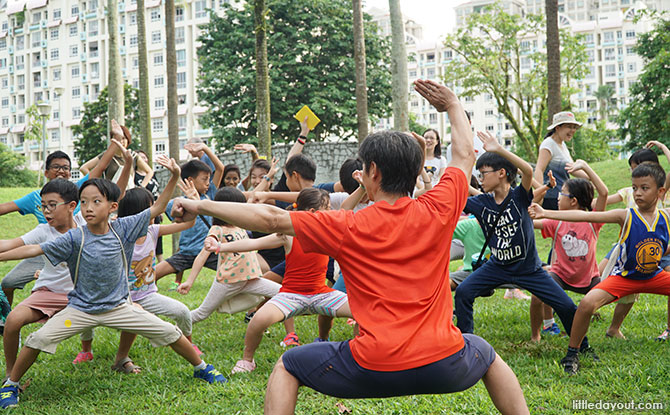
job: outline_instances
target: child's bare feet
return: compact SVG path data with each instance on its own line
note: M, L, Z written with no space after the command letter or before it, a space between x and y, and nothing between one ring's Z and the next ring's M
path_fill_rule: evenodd
M626 338L620 330L616 330L616 331L608 329L606 333L606 337L611 338L617 338L626 340Z

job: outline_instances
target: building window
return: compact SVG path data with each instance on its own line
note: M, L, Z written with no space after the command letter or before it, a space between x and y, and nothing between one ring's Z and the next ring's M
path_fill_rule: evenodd
M78 34L78 28L76 24L77 23L69 25L69 36L72 37L77 36Z
M76 120L77 119L79 119L81 115L80 109L79 107L75 107L73 108L72 109L72 118Z
M494 131L494 126L493 124L490 124L486 125L486 129L489 133L490 132Z
M61 19L61 9L59 8L52 10L52 14L53 20L56 20Z
M17 36L15 39L15 46L17 51L23 50L25 45L24 42L24 37L22 34L21 36Z
M131 35L129 39L129 45L130 47L134 47L137 46L138 42L138 36L136 35Z
M186 88L186 73L184 72L178 72L177 75L177 88L179 89Z
M155 145L155 150L157 154L165 154L166 150L166 147L164 142L157 142ZM162 125L162 121L161 119L161 123Z
M72 57L77 57L78 55L78 45L70 45L70 51L69 56Z
M626 31L626 39L631 40L629 39L634 39L636 38L636 34L634 30L628 30L630 31Z
M72 88L72 98L80 98L81 95L80 88L79 86L76 86Z
M160 12L160 8L156 7L151 10L151 21L154 22L160 21L161 17Z
M90 71L92 80L93 79L98 79L99 77L99 63L95 62L93 63L91 63Z
M2 97L1 104L2 108L7 108L9 105L9 97Z
M176 56L177 66L180 67L185 67L186 65L186 50L177 50L176 52Z
M57 68L59 69L54 69L52 73L52 77L54 81L59 81L61 78L61 69Z
M180 44L185 43L185 28L183 27L179 27L175 28L175 42L176 44Z
M187 100L187 98L186 94L182 94L178 95L178 105L181 105L186 104Z
M59 28L52 28L50 31L50 38L53 42L53 40L58 40L59 36Z
M156 98L154 102L154 106L156 110L161 110L165 108L165 98L161 97L162 98Z
M71 16L73 17L78 15L79 13L79 9L78 4L75 4L71 6Z
M608 77L612 77L616 76L616 66L614 65L605 65L605 76Z
M60 131L57 129L55 129L51 131L51 140L54 141L59 141L60 139Z
M184 7L178 6L179 7L175 7L175 21L178 22L183 21L184 19L184 11L185 13Z
M152 122L152 128L153 132L162 132L163 128L163 119L161 118L157 118L159 119L153 119ZM161 151L157 148L157 152L159 151ZM156 147L158 147L158 143L157 145ZM164 152L164 147L163 150Z
M163 64L163 55L162 53L158 53L153 55L154 66L162 66ZM179 56L179 51L177 51L177 60Z
M604 59L605 61L614 60L615 58L615 49L613 48L605 48L604 51Z
M614 32L605 32L603 35L603 41L606 42L613 42L614 40Z
M88 28L89 36L97 36L98 34L98 21L94 20L88 22Z
M633 73L636 72L636 63L628 63L628 68L627 68L629 73Z
M432 124L436 124L437 122L437 113L430 113L429 116L429 123Z
M133 69L137 69L139 66L139 57L137 56L133 56L132 59L132 67Z
M73 66L71 69L71 78L79 78L80 73L80 69L79 66Z
M50 54L50 59L53 60L58 60L59 58L59 49L55 48L56 49L51 49Z
M137 17L135 12L128 13L129 25L136 25L137 23Z
M152 44L156 44L161 42L161 32L159 31L153 31L151 35L152 43Z
M32 47L39 47L41 44L41 32L37 31L32 34Z
M187 119L185 115L182 115L178 117L179 132L180 131L185 131L187 128Z
M635 47L633 46L627 46L626 49L626 54L630 56L631 55L635 55Z
M164 85L164 77L161 75L154 77L154 87L163 87Z
M206 0L197 0L195 3L195 18L201 18L206 17L207 13L206 8Z

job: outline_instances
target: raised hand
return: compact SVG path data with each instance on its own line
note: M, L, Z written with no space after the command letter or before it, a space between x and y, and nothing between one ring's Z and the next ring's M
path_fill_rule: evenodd
M274 177L274 176L278 171L278 167L279 159L275 157L273 157L270 170L269 169L268 176L270 177Z
M209 252L217 252L219 249L219 244L217 240L212 237L207 237L204 242L204 249Z
M253 144L245 143L239 143L241 144L237 144L234 146L234 150L244 151L242 152L247 153L251 152L253 153L257 153L257 149L256 148Z
M175 160L167 157L168 156L163 155L159 155L156 159L156 163L168 169L172 174L177 176L179 175L181 171L179 166Z
M309 127L308 126L308 116L305 116L304 120L300 122L301 130L300 135L305 136L311 131Z
M121 128L120 124L114 119L112 119L110 123L110 128L112 136L117 139L120 140L125 138L125 136L122 129Z
M497 139L487 131L477 131L477 135L482 143L483 143L483 147L485 151L490 152L495 152L503 148L499 143Z
M425 138L424 137L413 132L411 132L412 137L415 139L421 148L422 149L422 153L425 154L426 144Z
M127 148L121 145L120 148L124 161L124 163L128 163L132 164L133 162L133 152Z
M656 147L665 152L667 150L667 146L664 144L660 142L655 140L651 140L645 144L645 148L651 148Z
M352 178L356 180L359 184L359 185L364 186L363 183L362 179L363 173L361 170L356 170L352 172Z
M458 101L456 95L448 88L430 80L423 80L419 79L414 82L415 90L426 99L439 111L442 112L446 111L452 103Z
M195 153L199 153L201 151L205 151L206 147L207 148L206 144L202 143L189 143L184 146L184 147L187 151Z
M548 183L551 188L553 188L555 187L557 183L555 178L551 170L549 170L548 173Z
M180 284L177 289L177 292L183 295L184 295L188 294L192 286L192 283L189 283L188 281Z
M536 203L532 203L529 207L528 210L529 216L533 219L542 219L544 216L544 210L540 205Z
M186 197L193 200L200 200L200 197L194 184L192 181L185 181L180 179L177 185Z

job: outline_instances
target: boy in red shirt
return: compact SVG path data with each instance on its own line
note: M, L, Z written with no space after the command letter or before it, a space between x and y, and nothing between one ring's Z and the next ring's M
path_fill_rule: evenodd
M452 322L452 304L448 273L451 237L467 197L469 176L475 160L471 130L460 103L452 91L433 82L418 80L415 89L440 111L447 111L452 125L452 161L435 188L416 199L408 198L423 164L422 138L415 135L415 140L403 133L389 131L373 134L364 140L358 152L364 167L362 180L368 195L374 204L356 213L351 211L287 212L269 206L176 200L173 216L188 220L196 214L210 214L246 229L295 235L306 251L326 254L336 259L347 278L349 304L354 317L360 325L360 334L353 341L314 343L287 351L277 363L268 383L264 413L289 414L294 413L298 388L301 384L332 396L348 398L385 397L418 394L451 393L468 389L482 378L496 407L503 414L529 414L517 377L487 342L475 335L462 335ZM435 250L434 240L444 241L444 248Z

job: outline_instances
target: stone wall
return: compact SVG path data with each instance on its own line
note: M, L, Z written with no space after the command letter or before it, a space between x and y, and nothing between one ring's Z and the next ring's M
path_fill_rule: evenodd
M334 182L339 180L339 171L340 167L345 160L349 158L356 157L358 149L358 142L348 142L326 143L321 142L317 143L307 143L304 148L303 153L311 158L317 164L316 183ZM224 165L235 164L240 168L243 178L247 174L252 163L251 158L248 154L239 152L230 152L218 155ZM292 145L279 144L272 147L272 154L280 160L281 165L285 164L286 157ZM156 172L156 177L160 184L161 190L165 185L169 177L169 171L162 169Z

